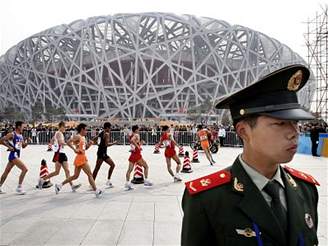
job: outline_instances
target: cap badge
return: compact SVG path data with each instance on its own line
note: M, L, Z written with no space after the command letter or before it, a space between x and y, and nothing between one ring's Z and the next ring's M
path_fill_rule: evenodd
M239 183L237 178L235 176L234 181L234 188L236 191L243 192L244 190L244 185L241 183Z
M218 176L221 178L225 178L227 176L223 173L222 173Z
M294 91L298 90L298 89L300 85L302 80L303 74L301 70L299 70L294 74L292 75L288 82L287 90L288 89L290 91Z
M243 229L236 229L237 234L242 235L246 237L256 237L256 233L250 228L247 228Z
M311 216L309 213L305 213L305 221L307 225L310 229L313 228L314 224Z

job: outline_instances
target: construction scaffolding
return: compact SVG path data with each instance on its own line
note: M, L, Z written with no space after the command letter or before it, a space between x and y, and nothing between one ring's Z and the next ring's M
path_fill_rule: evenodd
M313 73L316 84L315 92L311 102L311 107L312 111L316 113L317 117L326 121L328 121L328 15L328 5L321 7L321 11L317 12L315 18L307 21L307 33L304 34L306 40L306 44L308 52L307 58L309 66Z

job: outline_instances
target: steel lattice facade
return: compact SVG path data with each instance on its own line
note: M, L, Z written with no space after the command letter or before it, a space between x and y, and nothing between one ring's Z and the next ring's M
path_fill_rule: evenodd
M68 115L78 114L105 117L116 117L125 119L159 117L165 118L169 116L186 114L189 108L201 105L206 100L213 102L218 98L246 86L266 74L286 65L296 63L305 64L304 60L289 48L278 41L261 33L239 25L231 25L224 21L208 18L185 15L180 16L164 13L143 13L141 14L119 14L112 16L93 17L86 20L78 20L68 25L60 25L41 32L22 41L0 58L0 106L17 105L23 112L31 112L31 107L38 101L54 107L63 107ZM313 83L309 83L299 94L300 102L308 108L314 90Z

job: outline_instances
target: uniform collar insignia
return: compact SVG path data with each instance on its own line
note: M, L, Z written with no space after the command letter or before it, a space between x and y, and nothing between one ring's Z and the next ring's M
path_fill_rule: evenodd
M303 74L301 70L299 70L294 74L292 75L288 82L287 89L290 91L294 91L298 90L298 89L300 85L302 80Z
M244 229L236 229L236 231L238 235L242 235L246 237L256 237L256 235L255 231L254 231L250 228L246 228Z
M313 228L314 224L311 216L309 213L305 213L305 221L307 225L310 229Z
M193 186L193 182L190 182L189 184L189 188L194 191L197 191L197 189Z
M244 190L244 185L241 183L239 183L237 177L235 177L234 180L234 189L239 192L243 192Z
M203 187L206 186L210 185L211 184L211 180L209 179L203 179L201 180L200 181L200 182Z
M294 179L287 173L286 172L287 179L289 183L292 187L296 189L297 187L297 185Z

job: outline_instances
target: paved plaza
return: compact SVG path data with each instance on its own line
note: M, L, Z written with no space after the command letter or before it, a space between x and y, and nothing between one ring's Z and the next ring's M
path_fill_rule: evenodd
M162 148L160 154L153 154L154 146L143 146L143 155L150 167L149 178L155 185L151 188L145 188L141 185L135 185L135 191L123 191L128 154L128 146L113 146L109 148L109 154L116 164L112 179L114 188L106 189L102 199L96 199L94 195L89 189L88 181L83 171L76 183L82 183L82 187L75 193L71 193L69 185L63 187L60 193L56 195L53 187L41 190L35 188L39 175L40 163L42 158L47 160L49 171L53 171L54 167L52 160L53 152L47 152L47 146L29 146L23 150L22 158L29 168L24 184L27 194L23 196L15 194L19 172L15 167L2 187L7 193L0 195L0 245L179 245L182 219L181 200L184 188L184 183L174 183L167 171ZM319 188L319 237L320 245L328 245L327 234L327 209L328 159L297 154L290 166L311 174L322 184ZM204 153L199 153L200 163L192 165L194 172L190 174L181 174L184 181L219 170L231 164L240 152L241 148L221 148L215 159L218 164L212 168L207 162ZM96 182L100 189L105 187L108 166L105 162L99 172ZM0 172L2 173L7 162L7 153L4 147L0 145ZM96 146L92 146L86 153L93 170L96 157ZM58 183L64 180L64 174L63 169L59 176L53 178L51 183ZM73 172L72 160L74 156L73 151L67 150L71 171ZM185 146L185 150L192 151Z

